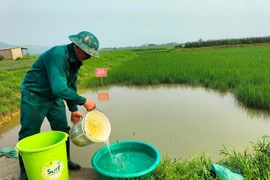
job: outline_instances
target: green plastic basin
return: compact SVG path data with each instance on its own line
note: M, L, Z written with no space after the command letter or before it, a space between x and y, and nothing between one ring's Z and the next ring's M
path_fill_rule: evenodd
M160 154L158 150L153 146L147 143L133 140L128 140L120 142L111 144L110 146L111 154L109 148L105 146L97 151L93 156L91 162L93 168L99 173L101 180L125 179L134 178L148 178L153 172L160 162Z

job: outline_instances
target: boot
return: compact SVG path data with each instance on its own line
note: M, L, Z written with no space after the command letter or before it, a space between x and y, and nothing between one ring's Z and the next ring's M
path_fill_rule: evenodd
M20 173L20 180L28 180L28 179L25 168L23 162L22 158L19 154L19 159Z
M69 137L66 142L67 157L68 161L68 168L72 170L77 170L81 168L82 167L78 164L71 161L70 156L70 144Z

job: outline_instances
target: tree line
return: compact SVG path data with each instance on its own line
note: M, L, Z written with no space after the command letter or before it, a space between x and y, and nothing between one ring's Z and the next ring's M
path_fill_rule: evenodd
M184 48L188 48L205 47L216 46L233 45L249 44L264 43L270 43L270 36L266 36L264 37L256 37L242 38L226 39L214 40L210 40L204 41L201 39L198 41L192 42L188 42L184 44L181 46L180 47Z

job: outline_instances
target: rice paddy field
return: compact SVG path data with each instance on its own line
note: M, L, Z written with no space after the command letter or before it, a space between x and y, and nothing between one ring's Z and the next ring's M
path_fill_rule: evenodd
M171 48L139 50L133 51L107 51L101 52L100 58L87 60L80 70L78 82L78 87L82 89L85 88L97 87L103 85L140 85L165 84L187 84L191 86L202 86L223 91L229 91L233 93L239 102L239 104L269 111L270 107L270 46L253 46L234 48L229 47L216 49L178 50ZM253 142L253 150L247 150L242 154L234 151L230 153L225 146L221 153L224 157L218 163L228 166L248 179L270 179L270 141L269 136L265 136L258 142ZM4 125L8 121L12 119L10 115L18 111L19 107L20 96L19 87L24 75L37 57L33 57L28 59L8 61L0 61L0 117L0 124ZM151 178L154 179L214 179L210 174L209 167L212 160L203 154L185 159L173 159L167 156L162 158L162 161ZM94 68L106 67L109 75L101 81L95 77Z

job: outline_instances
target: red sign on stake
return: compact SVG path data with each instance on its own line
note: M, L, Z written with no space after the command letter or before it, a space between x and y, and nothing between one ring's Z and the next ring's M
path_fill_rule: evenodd
M95 72L96 77L107 77L107 72L106 68L97 68L96 67Z

